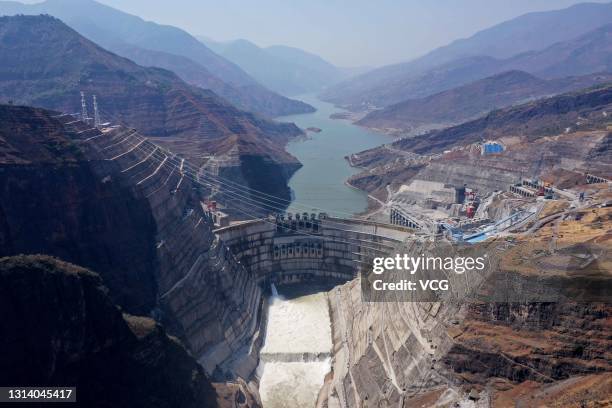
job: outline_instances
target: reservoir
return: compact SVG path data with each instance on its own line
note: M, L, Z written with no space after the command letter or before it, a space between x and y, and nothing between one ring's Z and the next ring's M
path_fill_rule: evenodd
M289 186L292 190L294 202L288 211L301 212L319 209L333 215L345 217L364 211L367 207L367 194L346 185L346 180L352 175L358 173L358 169L351 168L344 157L357 152L391 142L393 138L354 125L348 120L329 119L331 114L343 111L330 104L319 100L313 95L306 95L296 98L313 106L318 110L313 113L285 116L278 119L282 121L293 122L302 129L313 127L321 129L319 133L307 132L307 137L290 142L286 150L297 158L303 165L289 181Z

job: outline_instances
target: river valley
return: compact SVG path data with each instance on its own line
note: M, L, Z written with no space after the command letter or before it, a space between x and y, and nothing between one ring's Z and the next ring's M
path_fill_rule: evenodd
M367 208L367 194L345 184L346 180L359 170L350 167L344 156L390 142L392 138L386 135L376 133L354 125L348 120L331 119L329 115L342 111L329 103L318 100L314 95L303 95L299 99L315 107L317 111L312 113L280 117L279 120L293 122L303 129L312 127L321 129L321 132L308 132L307 137L290 142L286 150L299 159L303 166L294 174L289 183L294 201L288 211L301 212L317 209L342 217L347 217L363 211Z
M331 287L301 288L279 288L280 293L273 294L269 302L265 342L260 354L261 361L258 371L260 379L260 394L265 408L306 408L313 407L326 374L330 371L331 332L328 299L326 291ZM287 146L287 150L301 161L303 165L290 180L293 202L288 211L293 212L313 212L325 211L332 215L346 218L367 209L367 194L349 186L344 182L358 170L350 167L344 156L391 141L389 137L353 125L350 121L331 119L330 115L339 111L332 105L321 101L310 95L298 98L316 107L317 112L283 117L279 120L294 122L301 128L319 128L320 132L308 131L306 137L293 141Z

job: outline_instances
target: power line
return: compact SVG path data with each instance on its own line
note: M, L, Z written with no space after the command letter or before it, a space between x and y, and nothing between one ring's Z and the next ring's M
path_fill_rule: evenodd
M343 243L349 245L358 245L363 246L363 242L369 242L358 238L345 237L343 238L338 238L312 234L300 230L300 234L313 237L319 239L326 239L335 242ZM235 210L253 218L258 219L271 225L278 227L278 224L270 222L252 213L240 208L236 208ZM139 146L134 150L138 150L143 153L147 154L149 159L155 160L156 162L160 163L164 160L150 153ZM356 231L328 226L327 229L345 232L360 234L375 235ZM181 172L182 176L186 177L195 184L204 184L188 172ZM160 149L159 147L145 139L145 142L153 147L153 152ZM387 252L378 248L368 247L364 248L379 252L385 253ZM392 245L373 242L382 247L392 248ZM268 209L264 208L257 204L250 204L265 211L269 211ZM237 194L230 194L235 198L245 198L247 197ZM171 169L174 170L179 167L173 161ZM133 164L130 168L136 167ZM351 240L356 242L351 242Z
M242 190L249 195L258 197L259 201L265 201L271 203L276 204L278 208L282 208L280 212L285 212L286 206L290 205L310 211L316 210L317 212L321 212L341 214L345 214L353 217L355 214L337 210L331 210L319 207L303 204L297 201L288 200L257 190L231 180L224 178L202 168L196 168L190 162L185 164L196 174L202 173L215 181L219 184L235 190ZM171 156L177 156L173 153L169 152L165 149L161 148L161 150L165 150ZM145 140L147 139L137 135L133 135L141 140ZM222 189L221 194L225 193Z
M274 202L285 207L293 206L304 210L329 213L342 214L352 218L357 218L354 213L352 213L340 210L332 210L324 208L305 204L295 200L288 200L253 188L226 178L200 167L201 168L197 168L197 174L201 172L209 175L209 177L217 179L217 182L222 185L228 186L232 185L240 189L249 190L249 195L258 195L262 201L266 197L268 202ZM133 136L141 140L145 140L147 139L135 132ZM167 154L176 157L177 155L167 150L160 147L161 150L165 150ZM189 167L194 165L187 163ZM285 212L285 208L283 208L283 212ZM150 143L153 143L147 140Z

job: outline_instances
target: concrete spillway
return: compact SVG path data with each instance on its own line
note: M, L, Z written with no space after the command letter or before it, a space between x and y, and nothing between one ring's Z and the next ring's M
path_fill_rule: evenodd
M265 408L288 407L309 408L314 406L320 389L323 385L325 376L331 368L331 356L332 346L331 325L326 292L304 294L295 292L310 288L302 286L294 289L281 288L281 293L285 293L289 296L273 296L270 300L264 345L260 353L260 365L258 371L261 398Z
M215 232L240 263L246 267L261 286L266 288L273 284L288 284L317 285L321 283L342 283L354 279L362 265L366 264L372 256L382 256L414 233L411 229L359 220L345 220L320 217L314 222L294 222L292 226L274 219L251 221L219 229ZM265 341L260 354L260 393L265 408L286 407L310 407L314 406L332 362L332 331L328 298L326 291L312 295L288 299L273 297L268 310Z

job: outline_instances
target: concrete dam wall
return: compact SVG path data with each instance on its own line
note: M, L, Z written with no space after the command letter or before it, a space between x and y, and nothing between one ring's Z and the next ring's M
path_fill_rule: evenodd
M360 220L351 220L326 217L324 214L312 215L291 220L272 217L264 220L254 220L215 230L221 241L228 247L239 262L254 275L255 279L265 288L271 283L279 284L300 283L316 280L324 280L347 281L355 277L361 265L366 264L370 257L380 256L392 250L395 246L413 233L412 229Z

